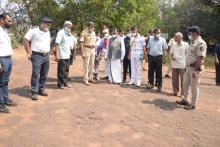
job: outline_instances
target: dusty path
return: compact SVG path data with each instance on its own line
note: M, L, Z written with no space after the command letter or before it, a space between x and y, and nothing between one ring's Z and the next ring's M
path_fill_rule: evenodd
M166 147L220 147L220 87L214 86L214 71L208 70L203 76L201 84L201 92L198 109L194 111L186 111L174 103L180 98L167 96L171 91L171 79L164 79L164 85L163 92L159 94L153 91L146 90L145 87L137 88L133 86L126 86L110 85L103 81L89 87L83 85L81 81L82 61L80 57L77 58L77 62L71 67L72 88L63 90L56 89L56 64L51 57L51 64L48 82L47 83L47 90L50 94L48 98L40 97L39 101L30 101L29 88L31 69L31 63L27 61L23 52L15 53L14 67L10 84L10 97L14 99L19 105L18 107L10 108L11 114L0 114L0 147L110 147L153 147L157 146ZM145 84L147 73L143 72L143 83ZM103 75L103 68L101 68L101 75Z

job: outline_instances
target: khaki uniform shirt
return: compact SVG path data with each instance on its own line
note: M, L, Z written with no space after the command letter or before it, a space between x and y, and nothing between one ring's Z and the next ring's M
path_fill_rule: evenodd
M86 46L94 46L95 49L96 43L96 36L95 32L91 32L91 34L86 28L85 30L81 32L79 41L82 42L84 42L82 43Z
M197 39L191 42L189 48L187 52L186 64L189 68L190 64L191 64L195 63L197 59L197 57L202 56L202 57L206 57L207 47L206 42L199 36ZM203 66L201 69L202 69L205 67Z

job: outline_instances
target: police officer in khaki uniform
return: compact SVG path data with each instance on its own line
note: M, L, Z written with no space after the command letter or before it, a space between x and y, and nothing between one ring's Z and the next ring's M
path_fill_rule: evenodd
M196 106L199 94L199 85L201 77L201 75L204 69L204 59L206 56L207 46L204 40L201 38L200 33L200 28L196 26L195 26L188 28L189 38L191 41L189 48L187 52L186 65L186 71L184 77L184 83L183 87L184 91L184 99L180 101L177 101L177 104L184 105L186 110L191 110L196 108ZM189 100L189 87L191 87L192 98L192 102L190 105Z
M83 61L83 68L84 84L88 86L89 86L89 82L92 83L94 83L93 77L94 67L95 56L96 40L96 35L94 31L94 24L93 22L89 22L87 25L87 29L81 32L79 42L80 40L80 45Z

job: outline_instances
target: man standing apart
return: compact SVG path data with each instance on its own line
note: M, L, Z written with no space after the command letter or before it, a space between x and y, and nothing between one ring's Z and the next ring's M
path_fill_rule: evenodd
M183 77L185 72L186 64L186 54L189 46L188 43L187 43L182 40L183 38L183 34L179 32L178 31L175 35L175 42L172 46L170 50L170 52L172 60L172 65L171 63L172 69L172 79L173 93L170 95L176 96L178 95L179 89L179 80L180 78L181 88L181 97L182 99L184 94L183 91Z
M217 45L216 46L214 52L215 58L216 72L216 86L220 86L220 61L219 63L220 59L220 44L219 44Z
M56 39L55 43L56 42L55 46L56 50L56 61L58 62L57 73L57 87L61 89L65 89L63 88L65 87L72 88L70 87L72 86L68 85L68 81L69 69L71 52L71 48L73 48L74 40L74 38L72 34L71 33L72 23L69 21L65 21L63 29L60 30L57 35Z
M139 87L141 86L141 79L142 65L143 51L144 53L146 43L145 42L145 38L140 36L139 32L138 34L138 29L136 27L132 27L131 29L132 35L130 45L131 43L131 50L130 54L131 60L131 79L129 83L130 85L134 84Z
M204 69L204 60L206 56L207 46L204 40L201 38L200 33L200 28L196 26L195 26L188 28L189 38L191 41L189 48L187 52L186 65L186 71L184 75L184 86L183 84L184 90L184 99L180 101L177 101L177 104L184 105L185 105L184 109L189 110L196 109L197 102L199 94L199 86L201 75ZM190 88L191 86L192 98L192 102L190 105L189 100L189 94Z
M80 41L80 45L83 61L83 68L84 84L88 86L89 86L89 82L94 83L93 77L94 67L95 56L96 40L96 35L94 31L94 24L93 22L89 22L87 25L87 29L86 29L83 31L81 33L79 41Z
M24 41L23 42L28 58L32 63L32 68L31 87L31 95L32 93L31 99L34 100L38 100L37 95L38 94L42 96L48 96L48 94L45 90L45 86L48 74L49 68L49 58L50 46L51 38L49 30L50 26L51 26L52 20L46 17L41 19L40 26L35 28L33 27L28 31L24 37ZM29 42L31 42L31 48L29 43Z
M159 92L161 92L162 88L162 70L163 54L163 50L167 50L168 48L167 44L165 39L161 37L161 33L160 29L154 29L154 37L150 38L150 39L147 45L148 57L149 62L148 73L148 77L149 81L147 87L149 89L153 89L154 85L154 73L156 73L156 85L158 89L156 90Z
M17 104L10 99L9 100L8 89L8 85L12 68L12 61L11 56L13 53L12 47L11 44L11 40L7 32L7 28L8 29L11 27L12 23L12 17L8 14L0 14L0 113L9 113L9 109L7 109L5 105L10 106L17 106Z
M110 83L119 84L121 84L122 80L121 73L121 67L123 59L125 55L125 51L124 40L121 36L119 36L116 28L112 30L113 34L111 38L109 40L107 47L107 53L105 57L105 60L109 60L109 79Z

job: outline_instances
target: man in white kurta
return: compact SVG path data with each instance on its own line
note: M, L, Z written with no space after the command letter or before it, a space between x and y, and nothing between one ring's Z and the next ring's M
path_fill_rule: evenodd
M130 41L131 46L131 50L130 54L131 58L131 79L129 83L130 84L134 84L139 87L141 86L141 81L142 63L143 53L146 43L145 44L145 39L139 35L136 27L132 27L131 29L132 33L131 42Z
M122 37L118 36L118 34L117 29L113 29L113 34L111 38L109 40L107 47L107 52L105 58L105 59L109 61L109 79L110 83L119 84L122 82L121 71L122 60L123 60L125 54L125 50L124 41Z

